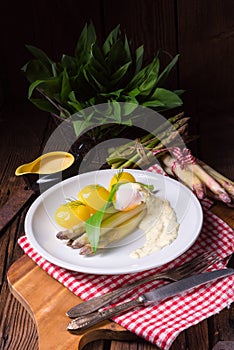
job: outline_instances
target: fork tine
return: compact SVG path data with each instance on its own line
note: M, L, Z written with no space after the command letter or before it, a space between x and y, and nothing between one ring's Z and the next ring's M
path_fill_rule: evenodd
M203 269L207 266L207 267L211 265L216 258L216 261L219 260L215 252L211 251L209 251L195 257L194 259L190 260L182 265L177 267L176 266L177 272L182 273L188 270L190 268L192 273L194 268L195 269L201 268L199 270L199 271Z
M177 280L181 279L189 275L191 276L192 275L203 272L205 270L211 265L219 260L221 260L213 251L209 251L195 257L194 259L191 259L183 264L179 266L176 266L167 272L167 278L174 281Z
M194 272L198 273L203 271L205 269L212 265L221 260L221 258L217 256L216 257L208 259L206 260L208 261L205 261L201 262L198 266L194 268L193 272Z

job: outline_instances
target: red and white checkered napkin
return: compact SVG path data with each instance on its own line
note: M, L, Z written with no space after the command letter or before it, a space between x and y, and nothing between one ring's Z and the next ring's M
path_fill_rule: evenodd
M114 321L132 332L163 349L169 349L172 343L179 333L185 329L219 312L224 308L229 306L234 300L234 275L195 289L180 296L176 296L160 303L155 306L135 309L119 316L114 318ZM60 282L83 300L87 300L93 297L104 293L131 282L135 279L138 279L172 267L191 259L197 255L208 250L214 250L224 260L210 267L209 270L218 269L225 267L228 261L228 257L234 252L234 237L233 230L224 222L215 215L209 211L210 201L205 201L202 203L204 211L204 223L200 236L191 248L180 257L162 267L153 269L139 273L122 275L116 275L110 276L85 274L66 270L50 263L40 256L30 245L25 235L19 239L19 244L27 255L31 258L43 269L51 276ZM138 295L165 283L164 281L153 281L134 291ZM148 171L156 171L155 167L151 167Z

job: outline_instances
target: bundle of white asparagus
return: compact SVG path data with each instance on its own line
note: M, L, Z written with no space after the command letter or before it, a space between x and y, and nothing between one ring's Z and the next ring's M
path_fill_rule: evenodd
M206 197L211 197L220 201L231 207L234 207L234 182L222 175L200 160L194 158L194 162L185 162L182 167L178 160L173 154L173 149L189 143L194 140L195 136L188 136L187 132L188 122L189 118L185 118L182 112L168 120L171 124L173 128L168 128L168 123L163 124L151 134L148 134L140 139L127 143L113 150L109 149L109 156L106 161L112 168L116 169L137 168L144 169L151 165L155 162L155 157L158 159L162 167L167 174L176 178L190 188L197 196L200 200Z
M177 179L183 183L188 187L196 194L199 199L203 199L206 197L210 197L214 199L218 200L224 203L229 206L234 206L234 182L230 180L216 171L206 164L198 159L196 159L196 162L192 164L186 164L183 168L170 153L162 155L159 160L162 166L166 173L177 178Z

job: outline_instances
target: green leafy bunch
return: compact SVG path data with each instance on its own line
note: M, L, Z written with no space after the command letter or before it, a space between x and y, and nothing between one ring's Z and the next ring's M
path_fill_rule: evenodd
M132 113L135 107L139 105L151 108L159 112L175 108L183 104L180 96L181 90L173 91L163 88L165 82L178 60L177 54L164 69L160 72L160 50L148 65L143 66L144 45L133 51L129 39L121 34L119 25L111 31L102 45L98 43L95 29L92 23L85 25L78 40L73 57L65 54L58 63L48 57L46 53L36 47L27 45L27 49L35 57L21 68L30 83L28 94L28 99L40 109L51 113L63 118L67 118L78 112L78 117L73 119L76 125L76 133L82 132L87 126L101 124L109 122L131 125ZM112 104L106 114L97 120L96 113L82 114L82 110L88 107L98 105L103 103ZM121 109L119 102L127 102L128 108Z

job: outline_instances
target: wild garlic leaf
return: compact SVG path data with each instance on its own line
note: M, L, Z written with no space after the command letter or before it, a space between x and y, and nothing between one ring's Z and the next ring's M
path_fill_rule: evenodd
M113 111L113 118L116 122L121 123L122 118L121 117L121 108L120 104L116 101L112 101Z
M149 64L138 72L133 78L130 82L127 87L128 90L132 90L136 88L138 88L140 92L141 91L140 87L145 81L148 76L148 74L152 72L153 69L154 71L154 66L156 66L156 62L155 60ZM152 75L151 74L150 79L152 79ZM144 89L143 90L144 92Z
M75 133L78 138L80 136L92 125L94 124L86 119L81 119L83 120L73 120L73 124Z
M87 33L86 46L86 50L88 53L91 49L91 48L95 43L97 39L96 34L95 28L92 22L93 21L91 21L88 26L87 29Z
M156 84L159 70L160 63L158 57L156 57L153 61L148 67L146 77L144 81L140 85L138 88L143 96L149 96L152 90Z
M129 42L127 36L125 35L124 47L125 51L126 59L131 62L132 62L132 56Z
M176 95L180 96L186 91L181 89L180 89L178 90L173 90L173 91Z
M156 99L152 100L146 101L142 103L143 106L148 107L157 108L158 112L160 110L163 110L164 106L165 107L164 103ZM159 106L159 109L158 108Z
M113 185L111 190L107 201L101 210L98 211L93 214L85 223L86 232L88 236L93 252L95 253L98 247L99 240L101 231L101 225L104 215L111 203L113 199L115 193L118 187L115 185Z
M31 99L31 97L35 89L43 91L43 93L50 97L53 94L57 94L57 98L58 97L60 89L61 81L60 77L57 77L55 78L43 80L37 80L34 82L30 84L28 92L28 98ZM39 88L40 85L40 90Z
M136 54L135 52L136 58L136 65L135 74L136 74L141 70L143 61L144 47L142 44L141 46L136 49Z
M91 58L90 60L93 66L94 64L95 68L100 69L107 75L109 74L108 67L106 63L105 58L100 48L97 43L95 43L92 45L91 54Z
M71 87L70 83L69 76L66 69L64 69L62 76L62 82L60 96L61 96L61 100L65 102L69 99L69 95L72 90Z
M34 59L25 64L21 69L24 74L30 83L32 83L36 81L36 80L40 80L50 78L52 74L51 69L38 60L36 60Z
M108 103L108 104L112 105L112 102L109 100L119 99L119 98L121 95L123 91L123 89L118 89L118 90L105 93L102 93L99 95L107 98L109 98Z
M164 103L165 107L166 106L174 104L176 106L181 105L182 101L179 97L178 95L171 91L163 88L157 88L152 96L152 98L158 99L159 100Z
M73 109L74 110L78 112L83 109L82 105L77 101L78 102L71 101L67 101L68 105L72 107Z
M104 86L108 87L109 85L110 80L108 74L103 67L99 64L97 60L93 57L90 61L85 67L85 71L90 73L95 79L97 81L103 86Z
M81 104L77 99L75 95L75 93L76 92L72 91L69 93L69 97L70 101L68 101L68 105L69 104L74 107L75 110L78 111L82 110L83 108L82 102Z
M96 91L100 91L104 92L105 91L105 87L100 83L90 71L86 69L85 71L84 69L84 76L86 80Z
M96 39L96 34L95 29L92 23L92 21L87 27L87 24L85 25L77 42L75 50L75 57L77 57L79 66L80 65L85 64L89 58L92 45L95 43Z
M124 103L123 108L123 116L127 116L131 114L131 113L135 111L135 110L138 106L138 104L134 103Z
M30 84L28 92L28 99L30 99L34 90L45 81L43 80L38 80L34 81L34 82Z
M160 87L162 86L168 77L171 72L171 71L177 63L179 56L180 55L176 55L172 60L166 67L160 75L159 75L157 83L157 86Z
M59 96L59 94L61 87L62 79L62 75L61 73L58 77L54 77L49 79L47 79L42 83L41 88L43 91L48 92L48 96L50 96L50 94L54 95L55 99Z
M151 107L159 112L179 106L183 103L179 97L182 91L176 91L167 94L155 89L163 87L165 81L177 62L179 55L175 56L159 75L159 53L147 66L143 66L144 45L134 50L131 42L126 35L121 36L120 25L116 26L109 34L101 46L97 40L94 24L91 22L85 25L80 35L75 48L74 56L63 54L60 62L53 62L44 51L28 44L28 49L34 57L20 69L30 83L28 94L29 99L40 109L55 112L65 118L70 116L84 108L97 104L103 104L112 101L133 103L138 105ZM96 126L98 121L101 125L95 136L98 141L105 120L103 116L94 114L91 119L86 116L87 120L82 124L78 117L75 127L77 134L81 134L78 130L78 124L84 129L82 125ZM123 123L130 123L130 118L141 118L132 106L121 110ZM120 114L116 112L116 120L114 115L108 114L105 119L111 123L120 123ZM45 99L44 103L39 99L32 98L35 91L39 91Z
M47 55L44 51L34 46L30 45L26 45L26 48L30 51L32 55L42 63L49 69L51 65L53 62Z
M57 114L59 110L47 100L45 99L34 98L30 98L30 101L39 109L46 112Z
M174 92L161 88L157 88L154 93L151 97L151 100L147 101L146 101L142 104L147 107L163 107L162 110L164 110L181 106L183 102L182 101L179 96L174 93Z
M125 52L124 45L121 39L119 39L115 42L114 42L110 50L106 59L106 61L111 73L115 72L120 66L126 63L126 56Z
M109 52L112 46L116 41L120 35L120 25L117 25L109 34L106 39L103 45L103 51L106 56Z
M77 59L71 56L67 55L63 55L61 60L61 64L64 69L66 69L69 75L69 76L76 75L77 73Z
M132 63L133 62L128 62L122 66L116 71L112 74L110 84L111 82L111 86L113 86L113 87L118 84L120 83L120 82L125 76L128 70Z
M54 62L53 62L51 66L52 74L53 77L55 77L59 76L60 70L60 69L59 65Z

